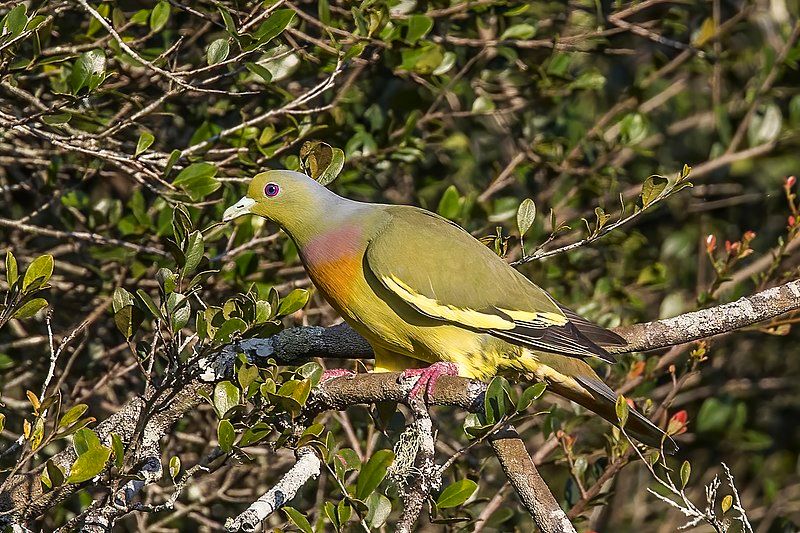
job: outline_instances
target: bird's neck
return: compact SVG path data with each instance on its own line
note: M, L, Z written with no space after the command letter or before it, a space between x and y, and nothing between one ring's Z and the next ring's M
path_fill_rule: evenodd
M370 210L371 205L347 199L331 193L323 201L309 202L304 205L301 213L295 213L291 220L285 222L281 221L281 225L294 241L301 251L307 248L314 249L323 249L323 243L327 241L334 245L343 245L355 238L356 231L349 231L348 227L358 229L361 218Z

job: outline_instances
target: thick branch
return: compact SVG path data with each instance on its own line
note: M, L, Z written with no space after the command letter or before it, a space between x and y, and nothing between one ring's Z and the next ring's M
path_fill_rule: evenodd
M554 497L546 483L538 472L524 444L513 427L508 426L488 438L492 448L509 480L516 490L521 501L543 533L576 533L574 528Z

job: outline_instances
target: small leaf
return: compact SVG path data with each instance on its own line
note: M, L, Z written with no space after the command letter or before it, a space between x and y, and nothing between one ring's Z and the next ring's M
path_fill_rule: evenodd
M150 19L149 21L151 30L155 33L160 31L166 24L170 15L170 4L166 1L160 1L153 9L150 15Z
M6 16L6 26L12 38L19 36L23 32L28 21L28 18L26 12L26 5L21 2L14 7L14 8L10 10Z
M99 438L95 432L87 428L82 428L75 432L73 439L73 447L78 455L85 453L92 449L102 447Z
M128 305L133 305L134 301L133 296L125 289L121 287L117 287L114 292L112 298L112 309L115 313L124 307Z
M279 9L270 15L259 27L252 35L260 45L264 45L282 33L295 16L295 12L291 9Z
M691 473L691 465L688 461L684 461L681 467L680 472L680 476L682 488L685 488L688 483Z
M207 51L207 61L209 65L215 65L224 61L229 56L230 46L228 40L224 38L220 38L211 43Z
M234 334L245 331L247 329L247 325L241 318L231 318L233 319L226 320L216 331L214 335L214 343L226 343L230 342Z
M182 188L194 202L201 200L218 189L222 185L215 177L217 170L216 166L207 162L200 162L189 165L180 172L173 182L173 184Z
M406 40L411 44L415 44L420 39L427 35L433 27L435 21L427 15L415 14L409 17L408 22L408 29L406 35Z
M668 183L667 179L661 176L653 175L645 179L640 196L642 207L647 207L659 198L659 197L665 189Z
M219 421L217 432L217 436L220 449L228 454L232 450L235 437L235 431L230 421L225 419Z
M6 256L5 262L6 272L6 277L8 285L11 286L17 281L18 277L18 267L16 259L11 250L8 250Z
M619 422L619 426L624 428L628 418L629 412L629 406L625 397L621 395L617 397L615 408L616 414Z
M189 236L185 256L185 264L182 271L184 276L188 276L189 274L193 273L199 264L203 256L204 250L204 241L202 233L199 231L194 231Z
M123 467L124 463L124 446L121 437L116 433L111 433L112 449L114 456L115 465L120 471Z
M733 499L732 495L727 495L722 499L721 506L722 512L725 513L731 508L733 503Z
M309 290L301 289L295 289L281 300L277 314L281 316L288 316L302 308L307 302L310 296Z
M48 282L53 273L54 261L52 255L43 255L36 258L28 267L23 279L22 288L23 292L31 291L40 288Z
M39 311L47 306L48 302L43 298L35 298L22 305L13 315L14 318L19 319L26 319L34 316Z
M58 428L65 428L72 425L76 422L85 414L89 407L85 404L77 404L68 410L61 418L58 423Z
M288 519L304 533L313 533L313 529L308 519L300 511L288 506L283 508L284 513L286 514Z
M479 486L475 481L468 479L463 479L450 485L443 490L436 502L437 507L441 509L455 507L460 505L467 501L475 492Z
M181 459L177 456L173 456L169 462L169 471L171 478L175 481L180 473L181 467Z
M269 83L272 79L272 73L266 68L256 63L246 62L245 66L249 71L258 76L265 82L263 83Z
M60 466L54 463L52 459L47 461L45 469L47 474L48 479L50 482L51 488L55 488L60 486L64 483L65 479L64 473Z
M135 157L137 157L148 149L153 143L155 139L151 133L145 131L141 133L139 138L137 144L135 152Z
M458 190L454 185L450 185L443 194L437 208L437 213L443 217L452 220L457 219L461 212L461 199Z
M387 470L394 460L395 454L390 450L377 450L360 471L357 481L355 495L357 499L364 500L373 492L387 475Z
M527 198L521 202L517 212L517 225L521 237L526 234L534 222L536 215L536 207L534 202L529 198Z
M143 319L142 313L137 306L131 305L127 305L114 314L114 322L120 332L124 335L126 339L131 339L136 333Z
M373 529L377 529L383 526L391 512L392 508L391 501L385 496L379 492L374 492L368 496L365 502L368 510L365 518L369 526Z
M103 446L99 446L91 449L80 455L72 465L67 480L68 483L81 483L90 480L102 472L111 454L111 449Z
M240 399L240 392L239 388L229 381L221 381L215 385L213 396L213 405L219 418L223 418L232 408L239 405Z
M543 383L538 383L529 387L524 390L517 403L517 411L525 411L531 404L534 401L541 397L546 388L546 383L542 382Z

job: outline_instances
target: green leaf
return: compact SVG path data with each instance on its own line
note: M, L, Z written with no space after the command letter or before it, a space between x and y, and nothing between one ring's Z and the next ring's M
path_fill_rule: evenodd
M228 40L225 38L220 38L211 43L207 51L207 61L209 65L215 65L221 63L228 57L230 50L230 46Z
M124 465L124 446L121 437L116 433L111 433L110 435L112 443L112 450L114 455L114 459L115 465L118 470L122 469Z
M127 305L114 314L114 322L120 332L124 335L126 339L130 339L134 336L142 322L143 318L141 310L137 307L133 305Z
M665 189L668 183L667 179L661 176L653 175L646 179L642 187L642 190L640 196L640 200L642 207L646 207L653 203L662 193Z
M202 233L199 231L194 231L189 236L186 248L185 257L185 264L182 271L184 276L187 276L195 271L203 256L204 250L204 241Z
M247 391L249 387L259 376L259 369L256 365L243 364L239 369L237 373L237 379L242 390Z
M229 381L221 381L215 385L213 396L213 405L219 418L224 418L226 414L240 403L240 391L238 387Z
M152 314L156 318L161 318L163 319L161 311L150 296L145 292L141 289L137 289L137 293L136 293L139 298Z
M117 287L114 292L112 298L112 309L115 313L124 307L128 305L133 305L134 301L133 296L125 289L121 287Z
M80 419L88 409L88 406L85 404L77 404L68 410L61 418L58 423L58 428L65 428L72 425Z
M26 12L26 5L21 2L10 10L6 16L6 26L12 38L19 36L23 32L28 21L28 18Z
M536 215L536 207L534 202L529 198L527 198L521 202L517 212L517 224L520 235L520 237L524 236L528 231L534 222Z
M145 131L140 134L137 144L135 152L135 157L137 157L148 149L152 145L154 141L154 136L150 133Z
M691 465L688 461L684 461L682 465L680 470L681 488L685 488L688 483L691 473Z
M39 311L47 306L48 302L43 298L35 298L22 305L13 315L14 318L19 319L26 319L34 316Z
M18 267L16 259L11 250L8 250L6 256L5 260L6 274L6 279L9 286L14 285L18 278Z
M181 459L177 456L173 456L169 462L169 473L174 482L177 478L180 473L181 467Z
M450 185L443 194L439 202L437 209L437 213L445 218L453 220L459 217L462 205L460 196L458 190L454 185Z
M619 395L616 400L615 409L619 424L620 427L624 427L627 421L629 413L629 406L625 397L621 395Z
M224 7L218 4L218 9L223 20L226 30L232 37L236 37L238 34L234 21L229 11Z
M282 33L295 16L295 12L291 9L279 9L270 15L259 27L252 36L257 40L259 46L267 43Z
M474 481L469 479L463 479L450 485L443 490L436 502L437 507L441 509L455 507L461 505L469 499L474 494L479 485Z
M215 178L217 171L217 167L211 163L203 162L190 164L180 172L173 182L173 184L183 189L190 197L194 201L199 201L215 191L221 186L220 182Z
M486 419L489 424L498 422L514 407L514 403L512 402L508 391L511 389L509 382L503 376L495 376L488 385L485 395L484 407Z
M50 255L43 255L38 257L29 265L24 277L22 285L22 292L32 291L41 287L47 283L52 275L54 264L54 258Z
M284 513L286 514L288 519L304 533L313 533L313 529L308 519L300 511L288 506L283 508Z
M245 447L253 444L261 440L270 434L273 428L264 422L257 422L256 424L246 430L243 434L238 446Z
M433 27L434 21L431 17L419 14L414 14L409 17L408 22L408 28L406 36L406 40L411 44L416 44L417 41L427 35Z
M345 160L344 151L338 148L333 148L332 151L331 162L325 169L316 179L321 185L326 186L335 180L341 172L344 166Z
M512 39L530 39L535 36L537 29L532 25L523 23L510 26L501 34L500 38L501 40Z
M75 484L84 482L93 478L102 472L111 454L111 448L100 446L91 449L80 455L71 467L67 482Z
M60 486L64 483L65 479L64 473L60 466L59 466L53 462L52 459L47 461L45 468L45 471L51 488L55 488Z
M272 79L272 73L266 68L256 63L246 62L245 67L251 72L262 78L265 83L269 83Z
M214 343L226 343L230 342L234 334L238 332L242 332L247 329L247 325L241 318L232 318L225 321L217 330L214 335Z
M151 31L155 33L160 31L166 24L170 16L170 4L166 1L160 1L152 10L149 20Z
M50 114L42 116L42 121L46 124L53 126L57 126L66 124L72 119L72 114L68 112L64 112L62 113Z
M82 53L75 62L69 80L71 90L73 94L77 94L83 87L87 87L90 91L97 87L102 80L105 72L106 62L106 57L104 51L99 49L94 49Z
M100 448L102 446L96 433L88 428L82 428L75 432L73 439L73 447L78 455L81 455L93 449Z
M224 419L219 421L217 433L218 442L221 450L228 453L233 449L233 445L235 438L235 431L233 426L229 420Z
M301 289L294 289L285 297L281 300L277 314L281 316L288 316L302 308L307 302L310 296L309 290Z
M541 397L546 388L546 383L542 382L543 383L538 383L529 387L524 390L517 403L517 411L525 411L531 404L531 403Z
M385 496L379 492L374 492L368 496L365 502L368 510L365 518L370 528L377 529L381 527L386 521L392 510L391 501Z
M395 454L390 450L377 450L363 467L358 476L355 494L357 499L364 500L375 490L386 476L388 468L394 460Z

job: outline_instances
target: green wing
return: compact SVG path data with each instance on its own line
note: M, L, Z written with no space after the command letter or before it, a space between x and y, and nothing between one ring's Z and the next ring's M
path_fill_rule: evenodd
M378 283L412 309L428 318L487 333L512 343L538 350L581 358L595 356L614 363L613 358L586 334L545 291L538 287L458 226L430 212L411 207L397 206L387 208L390 214L389 220L368 246L365 259L366 265ZM610 338L615 334L579 319Z

